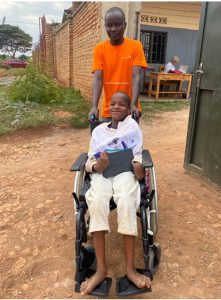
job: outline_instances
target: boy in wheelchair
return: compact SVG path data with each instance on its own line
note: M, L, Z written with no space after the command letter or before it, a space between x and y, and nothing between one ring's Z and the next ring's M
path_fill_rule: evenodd
M104 280L107 274L107 270L105 256L105 233L109 231L108 216L109 218L109 203L112 195L117 206L118 222L118 232L123 235L125 251L126 265L126 272L127 278L139 288L149 288L151 284L151 278L137 272L134 266L134 259L135 237L137 234L137 220L136 213L140 203L140 186L138 181L144 177L145 173L142 163L142 133L137 123L130 115L130 99L128 95L122 92L117 92L111 97L110 111L112 119L110 123L104 123L98 126L93 130L90 145L90 149L85 167L87 172L91 172L91 185L85 196L90 217L89 232L92 233L93 244L95 251L97 262L96 273L91 277L82 283L80 289L81 295L87 295ZM108 152L118 151L124 154L124 149L132 149L132 157L128 157L125 151L125 160L129 160L118 174L108 173L111 169L111 165ZM123 161L119 161L118 166L123 165Z

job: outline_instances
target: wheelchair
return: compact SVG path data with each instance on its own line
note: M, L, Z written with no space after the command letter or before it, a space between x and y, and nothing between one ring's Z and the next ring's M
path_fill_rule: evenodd
M94 249L92 245L86 245L88 239L87 235L90 221L90 217L87 210L87 206L85 198L85 194L90 187L90 176L85 170L85 164L87 160L87 153L82 153L69 169L73 172L76 172L74 183L74 188L73 192L76 226L75 249L75 292L80 292L80 285L87 278L91 277L96 271L96 258ZM137 216L140 220L142 236L143 252L144 268L138 269L136 270L152 279L159 266L161 257L161 248L159 244L154 241L158 230L158 217L157 194L155 170L151 156L148 150L143 150L142 155L142 164L145 170L145 177L140 182L141 200ZM151 292L151 288L139 288L134 285L126 276L116 279L116 293L118 297L125 297L142 293ZM97 286L90 294L97 297L104 297L108 296L111 287L112 281L111 277L106 277L104 281ZM109 206L111 211L117 207L112 197ZM100 123L97 120L97 124L93 123L91 130Z

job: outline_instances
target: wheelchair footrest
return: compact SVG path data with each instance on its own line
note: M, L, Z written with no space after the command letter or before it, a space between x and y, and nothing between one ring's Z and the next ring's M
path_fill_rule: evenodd
M132 282L128 279L126 275L123 277L117 278L116 285L116 290L117 296L122 297L133 295L141 294L144 293L151 292L151 287L149 288L143 287L145 288L139 288ZM141 269L137 269L138 272L148 277L152 280L152 276L151 272L147 272L147 271Z
M99 285L95 287L95 289L88 295L91 295L97 297L104 297L108 296L112 283L112 278L108 277L106 277ZM75 286L75 292L81 293L80 292L80 286L81 285L77 284Z
M112 278L108 277L106 277L103 282L102 282L89 294L97 297L104 297L108 296L112 283Z

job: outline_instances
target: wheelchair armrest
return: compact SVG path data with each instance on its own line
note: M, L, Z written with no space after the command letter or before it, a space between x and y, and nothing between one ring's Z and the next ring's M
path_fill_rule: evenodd
M149 150L146 150L146 149L142 151L142 164L144 168L149 168L153 167L153 164L151 156Z
M70 169L70 171L81 171L84 167L87 160L88 154L86 153L82 153L78 158L73 164Z

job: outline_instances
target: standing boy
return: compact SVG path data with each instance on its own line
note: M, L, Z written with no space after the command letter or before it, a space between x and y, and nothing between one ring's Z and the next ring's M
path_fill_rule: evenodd
M105 17L105 25L106 31L110 39L100 43L94 48L93 63L92 70L94 74L92 92L92 108L89 115L94 114L98 117L98 105L103 87L104 89L104 96L101 109L101 116L104 120L108 118L110 119L110 112L109 112L111 96L118 91L122 91L128 94L131 100L131 110L135 112L139 117L141 109L138 100L140 88L140 78L141 68L146 68L147 65L142 45L140 41L124 38L124 32L126 28L125 14L119 7L113 7L106 12Z

